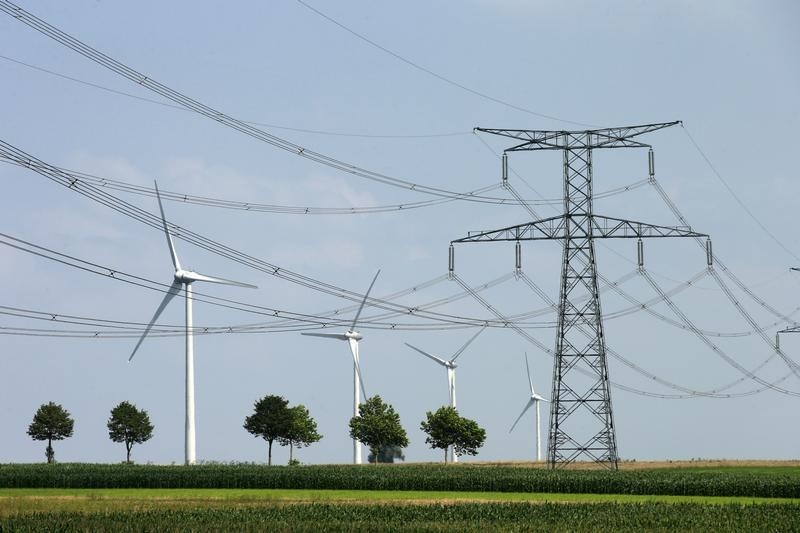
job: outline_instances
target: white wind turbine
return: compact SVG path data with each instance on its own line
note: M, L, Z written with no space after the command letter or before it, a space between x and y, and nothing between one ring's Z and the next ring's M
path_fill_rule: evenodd
M512 426L509 432L512 432L515 427L525 413L531 406L535 404L536 410L536 453L537 461L541 461L541 438L540 415L540 401L549 401L534 392L527 355L525 352L525 359L531 396L526 405Z
M158 188L156 182L155 187L163 227L175 271L173 282L135 346L129 358L130 362L147 335L172 298L183 288L185 293L185 310L186 316L185 339L185 461L187 465L196 464L194 371L193 329L192 312L192 283L198 281L222 284L250 288L257 288L256 286L231 280L203 275L193 271L183 269L178 258L167 224Z
M354 366L353 379L353 393L354 397L353 406L353 417L358 416L358 407L361 402L360 397L360 393L367 397L364 387L360 369L359 348L359 342L364 337L355 329L358 320L380 271L378 270L367 290L348 331L344 333L302 333L302 335L336 339L348 342L353 359ZM354 464L362 464L361 443L357 440L353 438L353 458Z
M448 360L436 356L426 352L408 343L404 343L409 347L446 368L447 372L448 390L451 408L456 408L456 397L455 370L457 366L454 362L486 327L482 328L474 335ZM458 462L458 458L451 446L450 452L451 462Z

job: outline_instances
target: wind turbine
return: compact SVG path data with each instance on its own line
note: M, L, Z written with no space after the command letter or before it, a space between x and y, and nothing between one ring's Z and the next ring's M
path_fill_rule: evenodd
M130 362L147 335L172 298L183 288L185 293L185 312L186 316L185 337L185 462L189 466L196 463L195 411L194 374L193 324L192 303L192 282L199 281L250 288L258 288L253 285L216 277L207 276L190 270L183 269L178 258L167 224L158 188L156 183L155 188L163 227L175 271L173 281L167 292L131 353L129 360Z
M448 360L443 359L422 350L408 343L405 343L407 346L445 367L447 371L448 391L451 407L456 409L456 397L455 370L457 366L454 362L485 328L482 328L474 335ZM458 462L458 458L451 446L450 453L452 462Z
M534 392L527 355L525 352L525 359L531 396L526 405L510 429L509 433L511 433L524 414L531 406L535 404L536 410L536 453L537 461L541 461L541 438L540 415L540 401L548 401L536 393Z
M363 380L361 375L359 355L359 342L363 337L355 328L366 301L381 270L378 270L367 290L348 331L343 333L322 333L304 332L303 335L342 340L348 342L353 359L354 366L353 381L353 393L354 397L353 404L353 417L358 416L358 409L360 402L360 393L367 397L363 384ZM353 458L354 464L362 464L361 443L357 440L353 438Z

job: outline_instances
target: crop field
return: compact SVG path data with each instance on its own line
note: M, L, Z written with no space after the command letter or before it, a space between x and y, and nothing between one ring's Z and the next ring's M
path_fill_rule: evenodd
M296 531L510 531L646 531L800 531L800 467L755 465L736 467L724 465L623 470L619 472L575 470L559 471L503 465L411 465L268 467L253 465L147 466L117 465L59 464L55 465L0 465L0 531L91 531L248 530Z
M800 506L773 504L755 506L651 503L625 504L608 503L540 504L495 502L489 503L375 504L337 503L272 504L244 507L207 507L127 511L35 513L0 517L0 528L16 531L100 531L241 530L287 531L549 531L646 531L792 531L798 529L797 518Z
M759 468L755 467L698 469L645 469L613 472L604 470L552 470L506 466L438 465L338 465L290 467L282 466L265 467L253 464L176 466L74 464L0 465L0 488L207 488L391 490L570 493L707 496L733 496L779 498L800 498L800 468L792 467Z

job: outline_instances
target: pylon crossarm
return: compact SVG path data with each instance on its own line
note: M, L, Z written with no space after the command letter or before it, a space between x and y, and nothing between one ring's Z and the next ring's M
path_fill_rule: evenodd
M506 241L553 240L581 237L590 238L644 238L667 237L707 237L707 234L699 233L686 226L671 227L655 225L642 222L597 215L584 216L578 215L560 215L509 227L481 232L470 232L467 237L452 241L452 243ZM567 227L568 222L579 218L583 221L587 218L591 219L591 235L586 234L580 235L581 226L586 225L573 223L571 229Z
M491 230L482 232L470 232L467 237L451 241L452 243L473 242L498 241L537 240L559 239L563 238L564 230L565 217L560 215L536 221L495 230Z
M695 232L689 226L677 226L675 227L655 225L641 222L598 215L592 215L593 238L644 238L667 237L708 237L707 234Z
M568 148L572 150L579 149L612 148L649 147L649 145L636 141L631 140L633 137L682 123L679 121L672 122L579 131L564 131L505 129L474 128L478 131L525 141L504 151L560 150Z

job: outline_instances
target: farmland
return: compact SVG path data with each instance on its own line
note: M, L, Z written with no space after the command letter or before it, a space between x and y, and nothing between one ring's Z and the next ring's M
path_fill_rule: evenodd
M12 530L79 530L158 531L179 529L198 530L240 530L244 529L314 531L375 531L379 530L410 531L462 531L503 530L591 531L604 530L627 531L657 530L734 531L789 531L797 528L798 506L777 504L753 506L730 505L668 504L654 502L637 504L593 503L570 504L546 503L534 505L523 503L444 503L410 505L388 504L379 505L318 503L278 505L272 504L249 507L202 507L191 509L168 509L128 511L41 513L3 517L0 526Z
M437 465L394 465L372 466L335 465L290 467L266 467L252 464L177 466L76 464L0 466L0 488L183 488L395 490L563 493L762 497L769 498L800 498L800 468L785 467L760 468L756 467L696 469L684 468L639 469L614 472L602 470L553 470L507 466Z
M473 531L482 529L570 531L597 530L639 531L643 530L788 531L800 529L800 468L795 465L676 465L672 468L647 468L642 465L616 472L593 470L550 470L507 465L413 465L268 467L247 464L182 466L61 464L53 465L0 465L0 530L102 530L241 529L361 531L392 530Z

